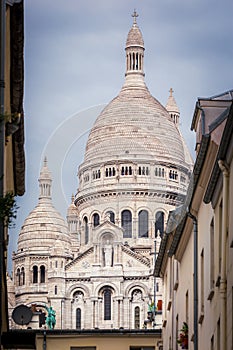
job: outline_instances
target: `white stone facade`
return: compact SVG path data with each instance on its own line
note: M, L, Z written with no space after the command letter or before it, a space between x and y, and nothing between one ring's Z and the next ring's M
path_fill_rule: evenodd
M41 191L38 205L26 219L19 236L18 251L13 255L15 294L16 304L37 304L37 308L43 308L44 304L53 306L57 315L56 328L124 328L131 329L153 326L153 322L143 323L147 319L148 305L156 298L156 305L160 310L163 297L163 287L161 281L157 279L156 286L153 274L155 251L155 241L159 244L170 210L183 203L192 167L192 161L178 127L179 111L171 93L166 109L152 96L145 85L143 68L144 42L135 17L133 25L128 35L126 45L126 74L125 82L118 96L110 102L97 119L91 131L87 142L84 162L79 166L79 189L67 211L67 225L52 206L50 190L51 186L51 178L45 161L39 180ZM161 329L161 313L159 309L154 326Z

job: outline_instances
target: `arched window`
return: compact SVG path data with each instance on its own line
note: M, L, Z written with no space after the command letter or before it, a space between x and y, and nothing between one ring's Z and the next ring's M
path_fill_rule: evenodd
M33 266L33 283L38 283L38 267L37 266Z
M121 214L121 227L122 227L124 231L123 236L125 238L131 238L132 236L132 215L130 211L128 210L123 210Z
M134 310L134 327L135 329L139 329L140 327L140 309L137 305Z
M111 291L108 287L106 290L105 288L104 295L104 320L111 320Z
M114 212L110 211L108 211L107 214L108 214L110 218L110 222L114 223L115 225L115 216Z
M157 236L157 232L159 231L161 236L163 235L164 231L164 213L162 211L158 211L156 214L155 219L155 237Z
M81 329L81 310L82 309L78 308L76 310L76 329Z
M25 270L23 266L21 269L21 279L20 277L21 281L20 284L23 285L25 284Z
M20 286L20 270L18 267L16 274L16 282L17 286Z
M84 230L85 240L85 244L87 244L89 239L89 234L88 221L87 217L84 217Z
M43 265L41 266L40 267L40 283L45 283L45 266Z
M148 212L145 210L141 210L138 215L138 236L141 237L148 237Z
M93 218L93 223L94 227L98 226L100 222L100 218L98 213L94 213Z

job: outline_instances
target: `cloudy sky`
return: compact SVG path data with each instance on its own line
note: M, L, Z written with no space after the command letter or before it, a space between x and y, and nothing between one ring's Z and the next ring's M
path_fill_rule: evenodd
M78 184L76 177L78 165L82 162L86 139L90 128L101 109L117 95L124 81L125 65L125 41L133 20L131 16L135 7L139 15L137 21L143 35L145 44L145 63L146 83L150 91L162 104L166 104L170 87L174 89L174 95L181 112L181 129L192 154L194 155L194 134L189 130L197 97L208 97L233 89L233 23L232 19L233 7L233 0L155 0L55 0L42 0L38 1L24 0L25 4L25 99L24 103L26 126L26 195L17 199L19 207L16 228L10 231L10 257L12 250L16 250L17 236L25 218L38 202L38 177L42 159L46 153L54 179L53 188L53 201L55 206L65 217L71 194L76 192Z

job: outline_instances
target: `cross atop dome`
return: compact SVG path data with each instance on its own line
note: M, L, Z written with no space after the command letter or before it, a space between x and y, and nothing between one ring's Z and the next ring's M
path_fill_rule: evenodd
M174 96L173 95L174 90L173 90L171 87L169 91L170 93L170 97Z
M137 24L136 18L139 16L136 11L136 9L134 9L134 11L132 15L133 19L134 17L134 22L132 23Z
M44 167L47 167L47 162L48 164L47 157L45 155L44 159L44 163L43 161Z

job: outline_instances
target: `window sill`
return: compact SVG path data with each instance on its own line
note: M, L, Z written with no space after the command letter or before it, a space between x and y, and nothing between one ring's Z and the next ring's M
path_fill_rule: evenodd
M179 284L179 283L177 280L174 285L174 288L173 288L175 292L178 288Z
M204 315L204 313L201 313L198 320L198 323L201 324L203 323Z
M208 296L207 300L211 301L213 299L214 293L214 289L211 289Z
M167 310L169 311L171 309L172 301L170 299L167 305Z
M218 277L217 277L215 286L218 287L220 286L220 280L221 278L219 274Z

